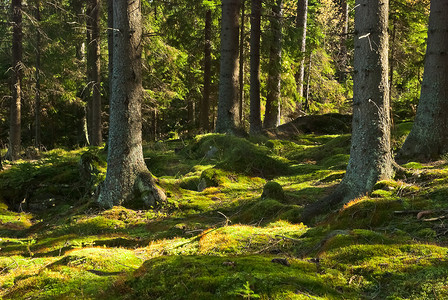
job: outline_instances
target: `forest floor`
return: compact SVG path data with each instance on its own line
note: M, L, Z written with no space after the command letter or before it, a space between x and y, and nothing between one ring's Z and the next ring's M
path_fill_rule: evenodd
M101 211L93 200L96 186L105 176L105 154L102 148L85 148L69 151L59 149L40 154L39 158L8 163L0 176L0 298L9 299L317 299L448 299L448 224L445 218L448 214L448 163L445 159L429 164L410 162L394 180L378 182L372 195L359 198L327 214L319 216L306 226L300 222L300 214L304 206L330 193L343 177L349 156L350 134L302 134L298 131L278 138L257 137L248 139L214 134L199 136L192 140L162 141L145 145L145 156L148 166L168 195L168 202L164 208L144 210L121 207ZM395 126L393 135L395 148L400 146L412 123L402 123ZM92 168L94 174L89 177L80 170L80 160Z

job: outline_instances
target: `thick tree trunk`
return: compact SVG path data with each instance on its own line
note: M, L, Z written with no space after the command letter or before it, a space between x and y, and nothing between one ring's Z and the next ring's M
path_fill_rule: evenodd
M305 220L342 202L346 202L371 192L377 180L387 179L393 177L392 158L390 144L389 90L388 79L388 14L389 0L374 1L368 0L356 0L355 21L354 92L352 135L350 157L345 176L335 193L324 199L306 208L303 214Z
M209 8L206 13L205 17L204 40L204 86L203 95L200 112L200 123L201 129L205 132L210 131L210 105L211 71L211 40L212 12Z
M100 65L101 67L100 58L100 0L89 0L87 3L87 49L88 47L87 56L87 69L89 85L92 89L91 96L89 96L88 110L89 140L91 145L96 146L100 146L102 143L102 133L101 110L101 88Z
M434 159L443 154L448 152L448 67L448 24L445 19L448 14L448 2L441 0L431 0L427 45L421 94L414 125L399 153L399 159L412 159L423 160Z
M296 25L299 33L298 47L300 51L300 59L299 66L298 70L296 74L296 82L298 95L301 100L303 97L303 88L305 64L306 39L307 31L307 22L308 4L308 0L298 0Z
M251 24L250 47L250 134L256 134L260 133L262 129L260 101L260 50L261 28L261 0L251 0Z
M114 205L129 205L134 206L143 204L147 207L159 205L166 199L164 192L156 186L154 179L146 167L143 156L142 143L141 103L142 99L142 82L141 49L142 29L141 8L139 0L130 2L118 0L114 0L114 17L113 60L112 89L113 93L110 105L110 119L107 175L105 182L102 184L98 202L102 207L110 207Z
M240 0L222 0L221 51L220 74L219 90L218 111L216 126L216 132L221 133L235 133L239 126L238 115L239 110L238 107L238 72L239 38L239 20Z
M40 85L40 79L41 57L41 47L40 24L41 20L40 9L40 0L35 0L35 4L36 14L35 16L37 24L36 37L36 56L35 87L35 138L34 143L36 148L41 149L41 108Z
M12 24L13 28L12 43L12 66L13 64L12 73L12 100L10 108L10 123L9 146L6 157L10 160L15 160L19 158L21 145L21 97L22 65L22 0L12 0L11 4L12 6Z
M272 15L270 23L272 34L272 43L270 47L270 52L267 84L266 108L264 122L264 128L276 128L280 123L280 119L281 89L280 91L281 83L281 70L282 64L281 60L282 50L282 19L283 15L282 4L282 0L276 0L275 4L272 5Z

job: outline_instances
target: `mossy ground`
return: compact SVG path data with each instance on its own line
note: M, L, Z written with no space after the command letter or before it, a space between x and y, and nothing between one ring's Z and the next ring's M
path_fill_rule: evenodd
M300 224L300 213L304 206L330 193L342 178L347 163L350 140L350 135L306 135L292 136L287 140L273 140L263 137L244 139L213 134L200 136L191 141L168 141L145 145L145 157L149 167L167 193L169 200L166 207L155 210L137 210L118 206L103 212L93 202L95 186L105 175L105 152L100 148L85 148L74 151L55 150L41 155L40 159L7 163L0 175L0 296L5 299L349 299L443 299L448 297L447 226L443 216L448 215L447 160L429 164L411 163L393 180L379 182L371 195L356 199L337 210L317 218L311 227ZM79 159L86 151L94 164L91 178L82 178ZM409 124L397 124L393 139L399 143L408 132ZM263 187L274 191L263 195Z

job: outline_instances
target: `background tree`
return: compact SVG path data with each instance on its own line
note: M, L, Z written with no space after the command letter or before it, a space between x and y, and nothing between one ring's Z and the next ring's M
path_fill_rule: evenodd
M298 32L298 42L297 46L300 51L300 57L299 61L298 70L296 74L296 80L298 96L301 102L303 95L303 86L305 70L305 56L306 46L307 26L308 4L308 0L298 0L297 9L297 13L296 24Z
M262 5L261 0L251 0L251 14L250 21L251 19L250 44L250 134L256 134L261 132L262 127L260 105L260 50L261 28L261 11Z
M201 127L203 131L208 132L210 129L210 101L211 75L211 47L212 13L211 9L207 9L205 16L204 39L204 81L203 96L201 104L201 115L200 117Z
M216 132L221 133L234 133L239 126L238 117L238 79L239 31L239 22L240 0L222 0L222 7L221 43L221 53L220 74L219 89L218 114L216 124Z
M88 98L88 124L89 140L91 145L96 146L101 145L102 141L101 100L101 62L100 57L101 53L100 44L100 0L89 0L86 4L86 10L87 42L87 73L88 85L90 88L90 94Z
M439 0L432 0L431 4L429 20L427 48L426 53L423 80L421 90L421 94L414 125L410 133L406 139L399 153L399 158L408 158L425 160L430 159L434 159L447 152L448 152L448 120L446 116L448 112L448 36L447 38L448 25L445 21L445 17L448 13L448 2Z
M113 68L112 81L112 95L110 103L110 118L107 169L106 178L101 187L98 203L104 207L111 207L115 205L128 204L137 201L142 201L145 206L152 206L162 203L166 198L164 192L157 187L154 179L148 170L143 157L141 127L142 73L141 55L142 51L142 25L140 0L131 2L116 0L113 2L114 8Z
M19 158L21 145L21 118L22 96L22 78L23 74L22 51L22 0L11 0L13 34L12 37L12 68L11 72L12 78L12 96L10 108L10 117L9 146L7 155L6 155L9 160L15 160Z
M388 18L389 4L388 0L371 1L367 0L357 0L355 14L354 92L352 133L350 157L346 173L341 183L332 195L307 207L303 214L305 220L339 203L348 201L371 192L375 184L379 180L391 178L393 174L390 138L389 94L388 77Z

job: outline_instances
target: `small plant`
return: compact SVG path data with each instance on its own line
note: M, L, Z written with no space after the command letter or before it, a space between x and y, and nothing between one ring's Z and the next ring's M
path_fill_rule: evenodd
M241 296L245 299L253 299L260 298L260 295L257 294L251 289L249 281L246 281L242 288L237 289L235 292L235 294Z

